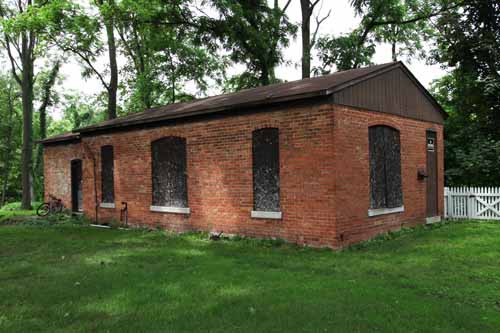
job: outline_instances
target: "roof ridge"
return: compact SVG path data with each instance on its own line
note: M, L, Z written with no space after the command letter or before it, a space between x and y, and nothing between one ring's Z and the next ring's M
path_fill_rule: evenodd
M201 98L197 98L190 101L181 102L169 104L147 109L141 112L133 113L92 125L81 128L75 129L74 132L79 132L80 130L84 132L91 130L99 126L113 125L114 123L132 121L142 116L149 115L148 119L152 121L163 118L166 114L153 115L152 113L171 111L169 109L178 108L209 100L215 100L223 98L229 98L240 95L251 94L252 92L257 93L282 87L297 85L301 83L304 84L316 81L323 81L342 75L354 72L364 71L378 67L377 71L401 62L387 62L389 63L378 64L364 67L345 70L324 75L278 83L239 90L235 92L218 94ZM328 90L333 88L339 84L334 84L320 90ZM270 92L266 98L266 99L273 98L273 93ZM372 72L361 75L360 77L370 74Z
M402 61L396 61L336 72L329 74L268 85L245 89L236 92L219 94L177 103L169 104L147 109L143 111L126 115L113 119L73 130L73 134L82 134L132 126L151 124L157 122L208 114L225 111L259 107L274 104L307 99L332 94L339 90L379 75L392 68L402 67L408 71Z

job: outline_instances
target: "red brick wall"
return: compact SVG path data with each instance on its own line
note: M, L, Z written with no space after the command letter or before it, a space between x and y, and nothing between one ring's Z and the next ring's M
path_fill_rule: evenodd
M66 209L71 209L72 205L71 190L71 160L78 159L82 159L82 151L80 143L62 145L48 146L44 147L44 164L45 200L49 200L49 194L61 199Z
M115 168L114 167L116 209L99 208L99 220L119 219L119 209L123 200L129 203L129 224L166 228L177 231L198 230L215 231L266 238L275 237L302 244L321 245L336 247L370 237L376 233L399 227L404 221L421 220L425 217L425 183L416 181L416 167L425 167L425 128L438 129L440 183L442 187L442 127L386 114L360 111L327 104L320 106L298 107L275 111L233 116L197 122L186 122L170 126L101 135L83 138L81 144L88 148L84 154L78 145L46 147L46 191L62 197L70 208L70 159L83 156L84 198L84 211L90 217L95 218L93 166L90 151L95 156L97 168L97 196L100 201L100 147L109 144L114 146ZM405 213L373 218L367 218L369 200L368 126L377 122L388 124L400 129ZM192 212L188 215L151 212L151 141L170 135L185 137L187 142L188 204ZM264 127L277 127L280 131L280 171L282 220L252 219L250 215L253 203L252 192L252 158L251 153L252 131Z
M419 168L426 170L426 130L431 129L437 130L438 150L438 182L439 214L443 215L444 173L443 126L439 125L400 117L383 113L363 111L347 107L336 106L334 120L334 140L336 167L336 209L335 213L337 233L340 246L368 239L381 232L398 229L403 225L408 224L424 223L426 216L426 180L417 180L417 172ZM387 125L400 130L401 162L401 171L403 192L404 212L391 214L368 217L368 210L370 206L370 184L368 128L374 125Z

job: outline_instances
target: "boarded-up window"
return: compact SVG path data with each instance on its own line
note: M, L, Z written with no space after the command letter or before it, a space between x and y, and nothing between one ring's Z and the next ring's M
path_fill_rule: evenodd
M369 147L370 169L371 207L372 209L383 208L391 208L403 206L401 172L400 141L399 131L393 128L386 126L374 126L369 128Z
M254 211L280 211L280 188L279 165L279 130L276 128L263 128L265 129L254 130L252 140L253 145L252 149L253 155L253 181Z
M186 151L186 139L178 137L165 137L153 142L152 145L152 184L153 188L152 197L153 206L176 207L187 207L187 190L186 167L187 162Z
M101 179L102 201L104 203L114 203L114 159L113 146L108 145L101 147Z

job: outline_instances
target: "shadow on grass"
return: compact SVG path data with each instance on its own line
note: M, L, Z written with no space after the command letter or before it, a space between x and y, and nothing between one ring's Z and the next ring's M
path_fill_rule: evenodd
M210 242L196 235L174 236L156 232L106 230L69 226L45 228L33 227L6 227L0 229L0 265L5 268L0 271L0 329L7 331L139 331L325 331L461 331L495 331L500 324L495 299L500 299L495 262L489 263L489 254L481 254L479 250L484 244L475 239L482 235L492 251L499 253L500 244L493 241L492 233L500 237L500 226L473 227L464 224L445 226L431 231L419 230L362 249L337 252L309 249L251 241L230 241ZM468 243L473 243L461 253L457 244ZM474 261L483 261L482 267L474 267ZM474 229L472 236L468 235L470 227Z

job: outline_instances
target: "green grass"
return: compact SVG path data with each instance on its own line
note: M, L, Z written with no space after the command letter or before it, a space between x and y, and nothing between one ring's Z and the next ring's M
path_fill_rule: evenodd
M33 210L21 210L21 203L19 202L13 202L15 203L11 203L7 204L0 208L0 225L3 221L4 222L13 218L19 217L30 216L35 215L36 211L36 208L41 204L38 202L34 202L32 205Z
M177 236L161 232L109 230L67 224L51 226L0 226L0 332L83 332L100 331L121 332L271 332L294 331L305 332L498 332L500 327L500 223L448 223L440 227L421 228L392 235L391 240L375 241L341 252L301 248L276 242L245 240L212 242L197 234Z

